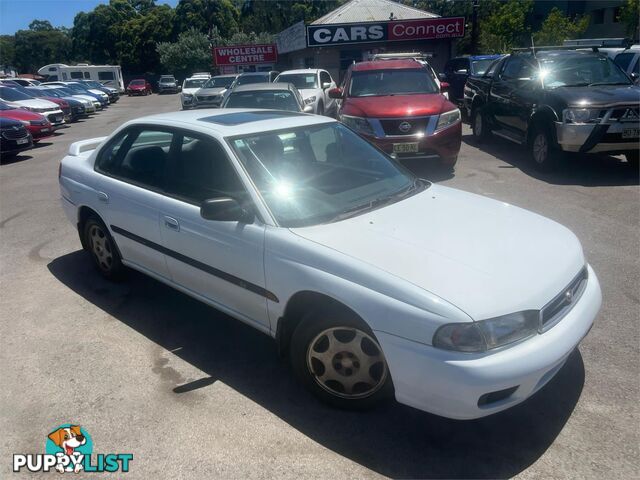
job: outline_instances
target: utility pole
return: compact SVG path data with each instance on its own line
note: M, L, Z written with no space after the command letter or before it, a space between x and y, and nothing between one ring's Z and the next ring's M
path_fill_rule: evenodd
M472 21L471 44L471 54L477 54L478 40L479 28L478 24L478 20L479 0L472 0Z

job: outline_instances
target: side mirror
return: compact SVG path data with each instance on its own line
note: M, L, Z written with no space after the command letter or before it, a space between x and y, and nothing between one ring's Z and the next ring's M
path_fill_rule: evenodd
M630 75L630 76L633 81L637 81L640 77L640 74L636 72L632 72Z
M229 197L218 197L220 198L207 199L201 204L200 211L200 216L206 220L219 221L235 221L245 223L250 223L253 221L254 215L242 208L238 202L234 199Z
M445 92L449 90L450 86L451 85L447 82L441 82L440 88L441 92Z
M305 105L303 108L303 112L306 113L314 113L314 109L312 105Z
M438 79L442 82L446 81L447 77L445 73L438 73Z
M337 87L329 90L328 94L330 98L337 99L342 99L344 95L343 96L343 91L341 87Z
M322 89L325 90L331 87L331 83L329 82L325 82L323 83L322 84Z

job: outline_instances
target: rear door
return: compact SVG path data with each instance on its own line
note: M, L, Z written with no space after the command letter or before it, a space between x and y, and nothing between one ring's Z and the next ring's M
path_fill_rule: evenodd
M450 74L450 96L453 100L460 101L463 97L463 92L466 81L469 75L470 64L468 58L460 58L452 60L452 70Z
M324 102L325 108L325 112L331 113L337 109L336 100L329 97L328 92L333 88L335 88L335 84L332 79L329 73L325 71L320 71L320 88L323 88ZM327 83L331 84L327 89L322 87Z
M517 54L509 57L506 61L504 66L492 83L490 97L493 107L493 117L498 125L509 130L523 132L522 118L524 114L523 110L531 101L534 90L532 81L535 74L534 64L530 56Z
M96 163L96 170L103 174L98 186L98 200L104 203L104 219L112 233L124 260L141 269L165 278L169 278L165 257L162 252L159 222L159 209L163 194L165 179L165 170L173 137L172 133L157 127L140 127L127 128L100 150Z
M269 330L266 301L269 295L265 288L263 256L264 252L264 225L256 219L250 224L233 221L212 221L203 219L200 214L200 206L204 200L226 196L230 196L245 204L251 204L250 199L225 150L218 141L208 136L176 129L175 148L169 166L166 196L162 199L160 227L172 281L263 330Z

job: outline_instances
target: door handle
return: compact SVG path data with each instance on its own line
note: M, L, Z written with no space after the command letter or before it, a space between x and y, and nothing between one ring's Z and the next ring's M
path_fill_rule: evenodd
M179 223L175 218L168 216L164 216L163 218L165 226L170 229L177 231L179 231L180 230Z
M97 193L98 200L105 203L108 203L109 199L109 197L106 193L99 191Z

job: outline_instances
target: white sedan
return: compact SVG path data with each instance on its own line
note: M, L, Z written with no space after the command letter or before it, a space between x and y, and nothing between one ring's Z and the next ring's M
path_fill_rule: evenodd
M314 114L321 115L335 116L338 108L337 101L329 96L328 91L337 86L327 71L319 69L299 69L297 70L290 70L280 73L273 82L289 83L293 84L299 91L306 105L312 105Z
M399 402L446 417L466 420L489 415L520 403L544 386L557 372L590 329L601 305L600 285L575 235L560 224L514 206L419 179L340 123L325 117L291 112L230 109L160 114L128 122L109 136L74 143L60 165L61 203L100 272L108 278L120 277L127 267L139 270L274 337L281 352L287 352L300 381L323 400L340 407L365 408L394 395Z

